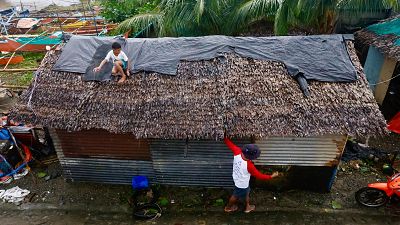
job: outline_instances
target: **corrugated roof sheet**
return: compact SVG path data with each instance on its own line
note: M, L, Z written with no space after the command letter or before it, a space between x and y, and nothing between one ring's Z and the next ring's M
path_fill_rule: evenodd
M347 138L344 136L330 135L332 136L310 137L299 138L297 137L272 137L265 139L255 141L261 150L261 154L259 158L253 162L257 165L286 165L309 166L331 166L336 165L339 163L341 155L344 149Z

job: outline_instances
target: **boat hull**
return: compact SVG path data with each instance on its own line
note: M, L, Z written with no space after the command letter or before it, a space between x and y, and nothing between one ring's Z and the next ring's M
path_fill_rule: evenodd
M16 52L14 51L21 52L41 52L46 51L46 46L50 46L51 47L55 45L56 44L27 44L22 47L20 47L24 44L21 44L21 43L9 38L6 38L0 42L0 51L11 52Z
M9 64L17 64L23 61L24 59L24 57L22 56L15 56L11 58L11 61L10 58L11 57L8 57L0 58L0 65L6 65L8 62L10 60Z

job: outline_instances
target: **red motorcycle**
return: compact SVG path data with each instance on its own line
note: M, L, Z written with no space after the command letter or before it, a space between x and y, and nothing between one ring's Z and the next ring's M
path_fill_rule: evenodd
M379 207L385 205L389 200L396 199L400 199L400 174L397 170L396 173L390 177L388 177L388 181L385 183L371 183L366 187L362 188L355 193L355 198L358 203L364 206L371 207Z

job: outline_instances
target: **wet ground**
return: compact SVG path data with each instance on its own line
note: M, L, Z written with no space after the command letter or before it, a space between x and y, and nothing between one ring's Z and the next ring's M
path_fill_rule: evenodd
M0 189L7 189L16 186L30 190L33 194L30 200L18 206L8 203L0 203L0 225L49 224L59 225L102 224L168 224L177 225L194 224L198 225L209 224L215 225L222 224L326 224L400 224L400 205L396 204L375 209L361 207L354 200L354 192L369 182L374 182L386 179L384 175L372 167L367 170L355 169L348 163L341 165L336 180L330 193L317 193L309 191L297 190L272 191L259 188L252 189L251 196L252 203L256 205L256 211L249 214L241 212L229 214L223 212L223 207L232 190L227 189L175 187L159 186L160 196L168 201L163 207L163 212L160 218L149 221L140 221L133 219L129 202L132 191L130 185L112 185L66 182L63 175L47 181L38 177L38 173L46 170L37 168L22 179L14 181L10 184L0 186ZM47 172L59 170L59 164L55 163L50 166ZM338 203L339 209L333 209L333 202ZM217 202L222 199L222 204Z
M43 178L39 178L40 172L58 173L61 166L57 163L52 165L47 169L36 168L22 179L16 180L9 184L0 186L0 189L8 189L18 185L21 188L30 190L33 196L31 197L29 202L35 204L50 204L58 206L68 206L81 205L109 207L119 205L117 206L128 208L129 199L132 194L132 189L130 185L110 185L102 184L67 182L62 175L48 181ZM281 190L279 191L260 188L253 188L251 192L251 201L261 210L271 207L300 208L300 209L315 208L332 208L332 202L334 201L340 204L342 208L346 209L351 208L359 208L354 199L354 193L360 188L366 186L369 182L386 181L386 176L373 168L361 166L360 169L355 169L349 164L342 164L337 175L337 177L330 193L319 193L303 190ZM215 188L176 187L164 186L159 186L160 198L166 199L168 203L165 208L173 210L187 209L194 210L215 210L222 209L232 190L228 189ZM5 204L0 202L0 209Z
M121 213L94 212L91 213L79 211L39 210L31 211L3 211L0 215L0 223L3 225L23 225L27 224L32 225L88 225L94 224L99 225L126 225L130 224L145 225L149 224L164 225L217 225L250 224L255 225L260 224L313 224L317 225L334 224L392 224L399 224L400 216L391 216L376 214L369 215L354 213L336 213L328 212L322 213L298 211L276 211L262 212L247 214L242 213L228 214L221 212L192 212L168 213L157 219L148 221L142 221L133 219L129 214Z
M159 204L164 200L162 216L156 220L148 221L137 221L132 218L132 209L130 202L133 191L130 185L114 185L87 183L67 182L61 172L61 168L58 162L42 166L38 165L26 176L9 184L1 185L0 189L7 189L17 186L21 188L30 190L32 194L19 206L0 202L0 225L27 224L74 224L137 224L141 225L150 224L170 224L174 225L195 224L274 224L400 224L400 204L381 207L377 209L366 208L357 204L354 198L354 192L372 182L386 182L386 177L378 164L374 166L360 160L340 163L336 178L330 193L320 193L304 190L290 189L274 190L262 188L252 188L250 195L252 203L256 205L256 211L248 214L242 212L227 214L223 212L223 208L232 190L219 188L173 187L169 186L156 186L160 193ZM39 175L43 172L53 177L47 181ZM280 179L275 179L278 183Z

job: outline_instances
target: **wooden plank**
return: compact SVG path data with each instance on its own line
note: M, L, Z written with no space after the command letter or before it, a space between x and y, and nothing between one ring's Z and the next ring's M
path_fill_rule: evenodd
M383 102L387 92L390 82L388 80L393 77L393 73L395 69L397 61L391 58L385 57L384 62L381 69L379 79L375 89L375 97L378 104L382 105ZM385 83L379 83L380 81ZM387 83L383 81L388 81Z

